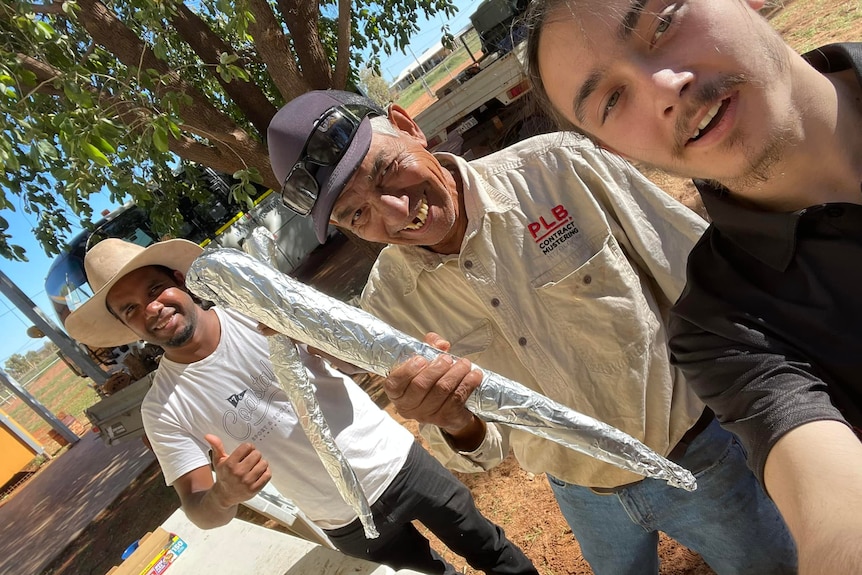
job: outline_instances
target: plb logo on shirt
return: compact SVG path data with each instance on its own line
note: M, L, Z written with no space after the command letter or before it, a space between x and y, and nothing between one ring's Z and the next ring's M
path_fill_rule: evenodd
M558 205L552 208L549 216L541 216L538 221L529 223L528 229L535 243L539 245L544 254L548 254L564 242L580 231L574 224L573 219L563 205Z

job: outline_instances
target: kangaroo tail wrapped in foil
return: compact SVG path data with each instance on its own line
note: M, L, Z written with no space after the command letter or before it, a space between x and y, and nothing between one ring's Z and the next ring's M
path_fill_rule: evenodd
M202 254L191 266L187 280L189 288L201 297L235 309L294 339L316 347L333 356L374 373L385 376L392 367L417 354L433 361L441 352L397 330L372 315L323 294L238 251L225 249ZM636 439L619 430L556 402L522 385L483 368L484 380L467 400L467 408L486 421L498 422L529 432L600 460L644 476L666 481L670 485L691 491L696 489L696 480L690 472L659 455Z
M270 347L271 361L277 378L295 409L301 426L345 502L357 513L367 538L373 539L379 536L373 521L371 510L364 492L352 468L337 445L314 394L314 388L310 382L296 349L296 344L286 336L280 335L270 338Z

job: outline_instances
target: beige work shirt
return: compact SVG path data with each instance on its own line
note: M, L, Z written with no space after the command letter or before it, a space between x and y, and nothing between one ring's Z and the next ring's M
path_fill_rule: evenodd
M701 218L649 182L628 163L575 135L551 134L526 140L501 152L470 162L446 153L436 157L461 180L469 225L459 255L445 256L414 246L388 246L380 254L362 296L361 307L418 339L435 330L452 343L452 353L519 382L555 400L627 432L661 454L667 454L698 418L704 408L676 369L670 366L665 325L669 308L683 290L687 255L707 225ZM482 445L472 453L453 452L438 428L425 425L423 432L437 458L456 471L479 472L500 463L511 447L524 470L546 472L570 483L596 487L612 487L635 481L641 477L528 433L492 424Z

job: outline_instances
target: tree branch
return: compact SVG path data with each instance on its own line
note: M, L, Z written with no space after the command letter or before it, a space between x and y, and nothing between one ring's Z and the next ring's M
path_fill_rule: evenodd
M208 26L206 22L181 2L170 22L181 37L213 72L213 76L222 86L228 96L232 99L261 135L265 134L268 126L277 109L254 83L238 79L226 82L214 70L219 61L219 53L233 54L234 50Z
M64 13L62 7L64 2L62 1L53 2L49 4L39 4L25 3L20 5L20 7L34 14L52 14L63 15Z
M351 0L339 0L338 32L337 41L337 53L335 69L332 82L334 88L342 90L346 88L350 65L351 25Z
M235 134L221 135L192 124L183 124L180 129L206 139L212 144L207 145L187 136L167 139L170 151L187 160L208 166L221 172L230 173L253 166L257 167L263 176L265 185L272 187L278 185L275 177L272 173L267 149L262 143L250 138L237 138ZM91 86L82 86L90 94L103 110L109 111L132 132L143 133L150 124L156 112L118 97L109 95ZM18 58L23 66L34 74L39 84L33 91L66 98L64 92L53 87L53 81L63 76L62 72L56 68L29 56L18 53Z
M258 54L266 66L269 74L282 97L288 101L312 89L299 69L295 61L289 38L283 33L281 25L266 0L247 0L247 6L255 17L255 22L249 24L249 33L252 37Z
M319 5L317 0L277 0L277 5L290 33L304 78L312 89L326 89L332 87L332 73L327 55L321 42L318 30L319 20Z
M257 166L266 179L270 168L265 146L242 129L228 116L215 108L202 92L182 79L162 61L155 57L152 51L99 0L77 0L82 9L77 17L94 40L111 52L124 64L133 69L141 70L154 69L162 75L165 83L152 89L159 98L172 93L181 93L191 98L191 104L180 102L177 110L185 125L195 127L196 133L217 134L219 145L248 152L253 165ZM219 166L212 165L216 170Z

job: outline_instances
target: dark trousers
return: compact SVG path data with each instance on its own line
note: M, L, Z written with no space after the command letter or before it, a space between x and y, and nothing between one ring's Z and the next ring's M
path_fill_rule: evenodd
M345 554L378 562L396 569L407 568L431 574L457 575L457 571L430 547L429 543L410 522L416 520L422 523L450 549L466 559L473 568L492 575L539 575L534 566L518 547L507 539L502 529L485 518L476 507L469 489L448 471L418 444L414 443L404 465L391 484L371 507L374 522L380 536L372 540L366 539L359 518L346 526L325 532L335 546Z

